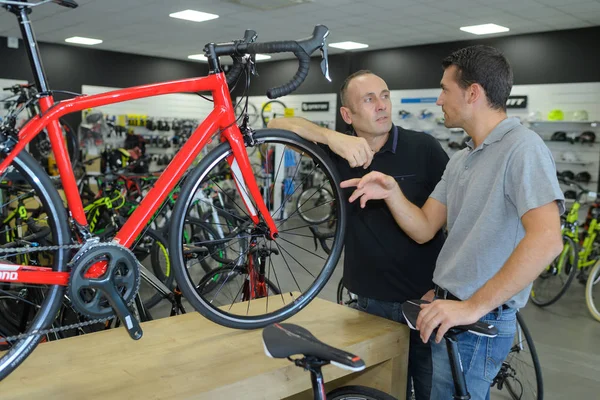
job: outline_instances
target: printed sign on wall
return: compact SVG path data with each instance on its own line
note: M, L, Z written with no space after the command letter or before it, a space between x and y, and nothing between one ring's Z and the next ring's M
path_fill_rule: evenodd
M527 108L527 102L528 96L525 95L521 96L513 95L515 96L510 96L507 100L507 108L516 109L520 109Z
M302 111L307 112L312 112L329 111L329 102L302 102Z

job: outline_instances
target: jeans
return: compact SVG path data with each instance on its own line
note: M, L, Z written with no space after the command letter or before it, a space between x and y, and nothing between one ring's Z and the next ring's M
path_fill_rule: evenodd
M419 332L411 330L410 337L407 388L407 399L411 399L411 378L414 387L416 400L429 400L432 382L432 355L429 343L424 344L419 337ZM402 303L382 301L359 296L355 308L368 313L401 323L405 323L401 308Z
M500 369L512 346L516 329L516 310L512 309L504 310L498 309L484 316L481 321L494 325L498 330L498 336L494 338L483 337L467 332L457 335L458 347L468 390L472 400L490 400L490 385ZM452 399L454 393L454 385L445 340L435 344L435 334L430 339L432 353L434 378L432 384L431 399L439 400Z

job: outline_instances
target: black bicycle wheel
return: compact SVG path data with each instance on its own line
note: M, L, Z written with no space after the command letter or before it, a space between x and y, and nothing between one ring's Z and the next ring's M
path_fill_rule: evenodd
M0 357L0 379L4 378L22 363L25 358L31 353L40 341L42 336L28 336L10 342L4 339L7 333L11 335L18 333L27 334L50 327L56 316L62 302L64 287L56 285L15 284L7 282L0 287L0 294L4 297L15 298L23 309L20 326L0 328L4 333L2 340L2 350L7 350ZM8 168L1 180L21 187L24 192L29 193L33 192L42 209L37 218L44 221L50 229L50 236L44 238L45 244L58 245L69 244L70 238L68 220L63 203L51 180L33 157L22 151ZM21 254L14 253L0 253L0 258L6 263L20 264L19 261L35 259L38 266L47 266L58 272L66 272L68 252L64 249L59 250ZM26 230L27 226L17 227L2 223L0 227L0 233L5 239L10 239L10 233L16 230ZM15 199L2 197L0 201L0 214L4 214L5 210L10 208ZM20 243L16 246L8 240L4 240L0 248L19 247L26 247L26 243ZM38 243L31 243L30 247L36 247Z
M569 287L577 272L579 248L573 239L563 234L563 250L559 256L543 271L533 283L531 291L530 298L535 305L542 307L548 306L559 300Z
M343 278L341 278L338 284L337 293L337 303L341 305L351 306L357 302L357 295L352 293L345 287L343 282Z
M326 400L396 400L396 398L386 393L376 389L363 386L354 385L337 388L326 394Z
M71 163L73 165L77 164L80 160L80 154L79 143L76 132L71 127L64 119L58 119L61 127ZM46 166L48 162L48 158L52 150L49 138L45 129L40 134L33 139L30 144L31 155L43 165Z
M267 102L262 106L261 111L261 118L263 123L263 127L266 128L270 120L280 117L284 117L286 106L282 101L278 100L272 100Z
M319 147L290 132L278 130L261 130L254 135L256 142L275 161L270 171L270 183L259 182L268 208L272 210L279 233L277 238L270 240L264 223L253 224L242 199L249 197L243 184L237 185L233 177L237 173L233 172L226 177L218 172L229 168L228 159L233 154L228 143L222 144L202 159L199 165L191 172L182 188L173 213L169 239L172 267L179 286L186 298L195 309L214 322L233 328L244 329L253 329L284 320L299 311L319 293L331 275L340 257L345 223L344 217L345 206L337 175L329 164L329 159ZM233 249L237 257L231 257L223 263L223 267L255 268L263 276L274 283L281 295L267 302L272 310L263 309L265 300L257 301L251 298L243 304L233 302L227 307L214 305L197 287L206 272L199 268L192 270L186 261L196 249L202 257L214 257L222 248ZM302 182L294 183L297 171L290 163L297 158L297 166L304 159L313 160L314 169L318 169L326 178L325 182L335 189L333 195L337 204L331 254L327 255L322 249L315 250L309 226L299 216L293 200L302 186ZM194 217L200 193L209 189L223 194L236 207L243 222L229 234L224 237L191 243L185 241L186 228ZM286 186L279 175L285 171L288 175ZM282 200L275 206L272 199L277 198L277 189ZM240 188L241 193L236 189L234 199L230 188ZM210 178L220 176L218 181ZM242 284L238 290L245 290ZM249 207L256 209L256 204Z
M198 263L206 274L214 269L232 263L244 253L245 243L240 242L240 246L227 246L226 242L230 241L231 230L227 229L222 229L222 220L213 221L209 220L202 220L192 217L188 217L185 226L184 240L189 245L184 248L185 258L188 270L192 269L194 263ZM220 230L215 229L215 226L221 226Z
M160 234L152 229L147 229L136 243L132 250L137 259L149 270L169 289L173 289L174 284L174 275L172 272L170 259L168 251L168 243ZM142 300L145 309L150 309L157 305L164 297L162 293L158 293L151 285L146 283L142 278L139 291L139 295Z
M333 197L328 187L310 187L302 192L298 197L296 206L300 217L308 223L317 224L323 223L333 217L334 211L331 205Z
M543 383L542 372L536 349L531 335L520 313L517 313L517 329L513 345L499 372L494 380L493 385L502 392L507 394L509 399L518 400L543 400Z

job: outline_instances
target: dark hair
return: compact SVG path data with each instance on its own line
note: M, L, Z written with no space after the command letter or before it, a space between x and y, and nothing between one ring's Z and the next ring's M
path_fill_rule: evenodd
M340 89L340 94L341 102L342 106L347 106L347 97L346 99L347 88L349 84L353 79L363 75L372 74L374 74L369 70L360 70L358 71L353 73L346 78L343 83Z
M508 61L500 51L490 46L476 45L457 50L447 57L442 62L444 70L454 64L457 68L456 78L460 87L464 89L475 83L480 84L485 91L489 105L494 109L499 109L506 110L506 104L512 88L513 82L513 73L510 65Z

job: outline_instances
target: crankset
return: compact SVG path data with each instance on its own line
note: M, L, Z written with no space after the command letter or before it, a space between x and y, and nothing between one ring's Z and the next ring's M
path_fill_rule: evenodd
M117 244L109 243L100 243L89 246L73 263L71 277L67 292L73 306L78 312L90 318L110 318L116 314L123 323L132 339L140 339L143 333L139 323L130 310L128 306L132 305L138 292L140 284L140 274L136 258L130 250Z

